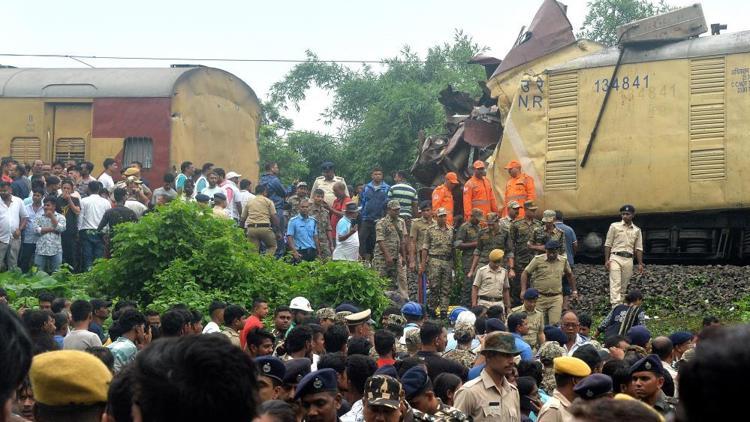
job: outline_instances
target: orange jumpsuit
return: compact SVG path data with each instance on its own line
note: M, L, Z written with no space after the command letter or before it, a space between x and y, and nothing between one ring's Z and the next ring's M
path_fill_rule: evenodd
M535 187L533 178L524 173L520 173L517 177L509 179L506 184L504 199L505 202L503 212L503 216L507 216L509 203L512 201L516 201L521 205L518 218L523 218L525 214L523 206L524 202L528 201L532 201L536 199Z
M463 195L464 215L465 221L469 221L471 210L477 208L483 211L485 216L489 213L498 211L496 200L492 190L490 181L484 176L481 180L473 176L464 185Z
M434 214L438 208L444 208L448 211L447 218L447 224L453 226L454 202L452 192L445 184L441 184L433 191L432 198L432 209Z

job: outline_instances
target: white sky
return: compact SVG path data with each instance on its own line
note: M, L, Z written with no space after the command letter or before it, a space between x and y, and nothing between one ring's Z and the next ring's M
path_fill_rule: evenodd
M211 57L267 59L303 59L305 50L310 49L322 59L378 60L396 55L405 44L421 54L435 44L450 41L455 29L462 29L482 45L489 47L491 55L502 58L513 43L522 25L528 25L542 0L512 1L383 0L366 2L361 0L209 1L130 0L125 2L93 1L88 0L56 1L49 0L44 2L21 1L5 2L3 9L3 23L0 27L0 53L39 53L155 57ZM252 87L261 98L265 98L271 85L282 78L294 65L287 63L245 63L211 62L203 64L224 69L240 77ZM742 21L750 15L750 3L739 0L707 0L702 3L708 25L719 22L729 24L729 31L749 30L750 24ZM313 90L299 113L287 113L294 120L296 129L332 132L333 128L323 126L319 114L329 102L326 92ZM72 59L0 57L0 64L22 67L83 67ZM121 61L97 59L87 61L97 67L168 67L169 62L139 61ZM576 32L581 27L586 11L586 0L567 0L568 15ZM694 3L688 0L669 0L669 4L682 6Z

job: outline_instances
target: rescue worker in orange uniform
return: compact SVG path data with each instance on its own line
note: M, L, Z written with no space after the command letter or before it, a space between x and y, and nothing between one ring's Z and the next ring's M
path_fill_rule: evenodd
M448 172L445 176L445 180L444 184L440 185L433 191L432 198L432 209L436 210L440 208L444 208L448 211L446 220L448 225L453 226L454 208L454 201L452 192L455 187L459 185L457 174L454 172Z
M463 191L464 217L465 221L469 221L471 210L476 208L482 210L485 215L498 211L496 200L493 194L490 181L485 177L486 169L483 161L478 160L473 163L474 175L465 183Z
M533 178L522 172L520 162L512 159L505 167L508 171L511 177L506 183L504 198L503 216L507 216L508 211L508 207L511 201L515 201L522 204L528 201L534 201L536 197L535 187ZM523 208L520 208L518 219L523 218L525 214Z

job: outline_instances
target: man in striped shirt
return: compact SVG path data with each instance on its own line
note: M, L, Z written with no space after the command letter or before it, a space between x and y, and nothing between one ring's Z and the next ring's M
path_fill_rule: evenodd
M417 208L418 200L416 190L406 182L407 172L400 170L393 174L394 184L388 193L388 200L397 200L401 207L400 215L399 216L405 220L407 224L407 229L410 225L410 221L417 213Z

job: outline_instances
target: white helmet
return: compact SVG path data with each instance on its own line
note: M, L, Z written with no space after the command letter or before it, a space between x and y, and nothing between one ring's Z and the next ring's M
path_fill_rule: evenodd
M306 298L302 297L294 297L291 301L289 308L292 310L297 310L309 312L312 312L313 310L311 307L310 303Z
M456 326L460 323L474 325L474 324L476 320L476 316L473 312L469 311L462 311L458 316L456 322Z

